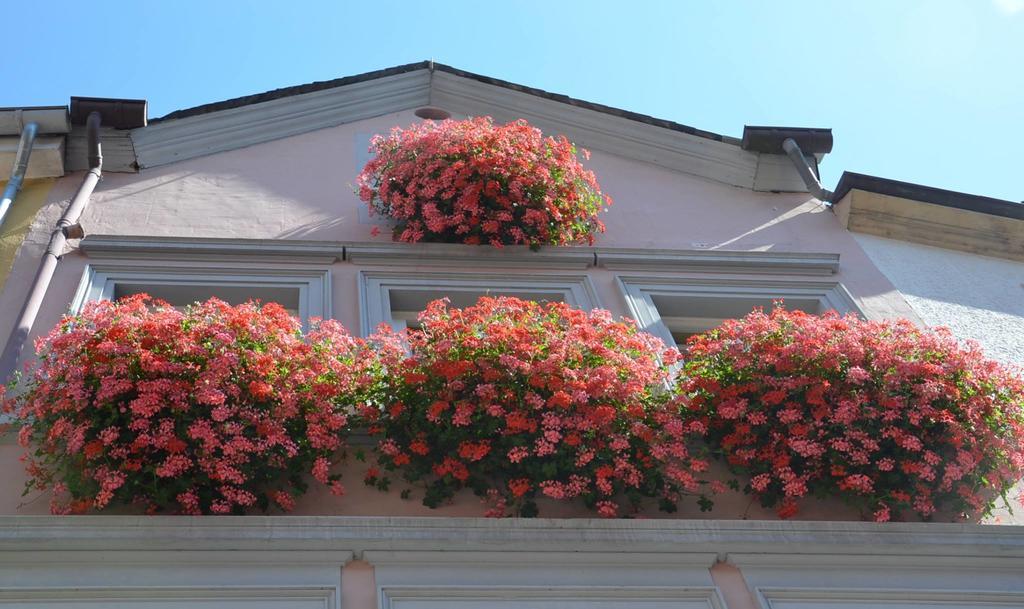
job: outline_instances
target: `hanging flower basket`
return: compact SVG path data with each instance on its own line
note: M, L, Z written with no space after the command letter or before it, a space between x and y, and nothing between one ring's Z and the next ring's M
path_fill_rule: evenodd
M583 312L561 303L540 304L515 298L485 298L465 309L449 309L444 300L434 301L420 317L422 329L408 333L411 355L402 371L392 375L387 402L361 409L373 435L379 438L378 459L386 470L397 470L406 481L424 487L423 504L435 508L466 487L491 501L490 515L537 515L536 499L577 500L607 517L636 512L644 498L656 498L664 509L672 512L683 494L700 493L706 462L690 452L692 440L701 436L702 423L682 421L665 385L678 352L629 323L614 321L606 311ZM390 482L373 470L366 481L386 488Z
M841 497L878 521L899 518L904 512L928 519L938 512L983 515L1024 475L1024 384L1014 372L984 359L976 346L962 347L945 331L921 330L907 320L879 322L829 314L819 317L777 308L769 314L757 311L690 340L682 388L692 416L705 417L709 424L708 440L735 471L749 475L747 490L784 517L794 516L803 497Z
M75 513L132 503L150 512L235 514L272 508L291 509L295 497L305 491L309 475L340 493L340 481L328 471L348 432L347 407L381 375L365 344L347 334L337 322L324 321L303 338L298 321L277 304L231 306L215 299L182 312L142 295L119 301L92 303L79 315L66 318L39 343L39 364L21 392L6 402L5 411L14 412L22 424L19 440L25 448L31 489L53 490L52 512Z
M593 243L595 234L605 231L598 215L612 200L602 192L593 173L583 167L579 157L589 158L589 152L578 149L563 136L547 137L523 120L496 126L490 117L463 120L427 121L374 138L370 147L375 156L358 176L358 193L372 214L379 214L393 221L393 239L405 242L425 241L474 244L542 246Z

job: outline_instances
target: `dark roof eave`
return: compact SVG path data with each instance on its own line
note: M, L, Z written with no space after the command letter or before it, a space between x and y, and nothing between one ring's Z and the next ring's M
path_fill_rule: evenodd
M386 77L429 68L429 62L423 61L370 72L357 75L287 87L264 92L201 105L172 112L159 118L150 119L150 123L155 123L206 114L224 110L242 107L274 100Z
M850 191L855 189L958 209L1014 219L1024 220L1024 204L1011 201L947 190L847 171L843 173L836 188L833 201L838 202Z
M164 116L150 120L151 124L210 113L353 84L424 69L442 71L453 75L590 110L631 120L715 141L737 143L734 139L671 121L587 101L464 71L447 65L426 61L422 61L352 76L288 87L174 111Z

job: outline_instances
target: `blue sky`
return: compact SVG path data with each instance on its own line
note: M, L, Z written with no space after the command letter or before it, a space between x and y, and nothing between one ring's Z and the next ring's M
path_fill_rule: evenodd
M0 71L0 106L65 104L71 95L147 98L154 117L181 108L280 87L333 78L430 58L459 68L739 137L744 124L832 127L837 144L822 166L824 185L833 188L843 169L1018 201L1024 199L1024 0L982 0L634 1L344 2L227 2L177 0L172 2L96 2L92 12L81 2L18 3L18 12L6 12L20 26L7 29Z

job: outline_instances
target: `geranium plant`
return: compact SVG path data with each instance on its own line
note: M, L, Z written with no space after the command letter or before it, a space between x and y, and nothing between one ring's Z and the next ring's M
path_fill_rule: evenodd
M700 492L705 461L690 452L690 441L701 436L701 422L684 423L666 385L679 352L629 323L613 320L607 311L582 312L562 303L539 304L514 298L481 298L476 305L461 310L449 308L444 300L431 302L419 318L422 327L407 334L411 353L400 373L391 374L393 386L388 391L389 401L362 409L372 434L379 438L379 461L386 470L398 470L406 481L420 484L425 488L424 504L435 508L466 487L492 503L488 515L537 515L537 497L559 500L577 499L607 518L633 511L648 497L660 500L662 509L673 511L682 494ZM372 470L367 482L381 484L383 473Z
M547 137L523 120L496 126L490 117L463 120L427 121L372 139L371 150L375 155L358 177L358 194L373 213L381 214L394 222L393 239L406 242L429 241L496 245L560 245L583 242L592 243L595 234L605 229L597 214L612 201L602 192L593 173L583 167L579 157L589 158L589 152L577 149L565 136Z
M1024 385L1015 372L983 358L976 346L962 346L944 330L922 330L908 321L865 321L854 316L810 315L777 307L769 313L757 311L690 340L683 386L691 416L702 416L709 426L708 439L735 470L749 475L747 490L785 518L795 515L803 496L841 497L875 520L883 521L909 514L928 519L939 511L949 514L990 512L996 495L1003 494L1024 475Z
M97 510L116 504L135 504L153 512L229 514L276 506L289 511L296 496L306 490L309 475L340 493L340 481L329 470L348 430L347 408L380 377L372 352L334 321L321 322L304 338L297 320L277 304L232 306L215 299L180 311L142 295L115 302L104 301L87 305L81 314L66 318L37 344L39 362L34 372L4 406L22 422L19 440L25 446L30 488L53 490L52 509L56 514Z

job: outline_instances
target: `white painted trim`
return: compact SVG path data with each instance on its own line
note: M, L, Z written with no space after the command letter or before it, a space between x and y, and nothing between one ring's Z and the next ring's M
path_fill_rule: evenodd
M137 266L97 263L90 263L86 267L69 309L72 314L78 313L86 302L113 298L116 284L126 282L165 285L201 285L218 284L244 286L295 288L299 290L299 316L305 325L312 317L332 318L332 300L331 275L329 269L273 269L250 266L205 265L201 267Z
M578 551L547 551L542 553L531 551L461 551L457 549L443 552L408 550L395 551L387 550L368 550L362 553L362 559L375 565L423 565L428 564L488 566L539 565L561 566L568 564L592 567L621 567L623 563L621 555L616 552L604 552L582 553ZM704 569L712 568L718 558L718 554L713 552L691 552L681 549L673 553L655 552L629 552L629 566L634 567L645 566L663 568L686 567Z
M173 559L181 564L216 567L225 565L270 566L308 566L343 565L353 559L353 552L345 549L322 550L275 549L267 552L248 550L217 549L207 550L173 549ZM106 549L94 550L41 551L29 549L15 553L0 551L0 565L10 568L31 564L60 565L92 564L146 566L162 565L168 563L168 556L163 552L148 548L115 550Z
M811 569L838 569L854 572L861 570L895 567L895 563L882 559L869 553L839 553L833 554L818 552L796 553L774 553L728 552L727 560L743 569L791 569L802 572ZM983 552L974 552L965 547L956 555L938 552L927 558L927 562L901 565L905 570L919 567L937 568L947 568L953 570L1024 569L1024 555L990 555Z
M575 307L587 310L600 307L598 296L589 275L554 275L540 274L520 275L493 273L418 273L407 271L364 271L359 272L360 320L362 336L367 336L383 323L391 324L397 331L405 327L404 321L393 317L389 293L395 290L434 290L480 292L486 293L489 289L504 292L548 292L562 296L565 302Z
M116 235L95 234L86 236L81 242L80 250L91 258L131 258L135 259L251 261L307 264L328 264L343 259L359 265L440 266L581 270L596 266L613 270L665 272L706 272L720 274L772 274L792 276L834 275L839 269L839 254L814 252L764 252L705 250L637 249L631 248L545 247L535 252L524 246L494 247L436 243L340 242L292 240Z
M148 168L239 148L427 105L429 98L430 74L426 69L410 72L235 108L151 124L132 131L131 135L140 168Z
M91 258L179 260L203 260L289 263L304 264L329 264L344 258L344 246L339 243L311 241L269 239L238 239L108 235L86 235L78 249Z
M345 245L345 257L347 261L363 265L430 266L484 267L581 270L593 266L595 258L594 250L588 248L566 247L545 247L538 251L531 251L527 246L508 246L501 248L455 244L425 243L354 243Z
M922 608L961 602L965 602L977 607L1024 607L1024 592L1012 592L993 590L952 590L892 589L878 588L856 589L822 588L757 587L756 592L758 600L765 609L778 609L781 603L788 601L795 601L802 606L815 607L817 603L833 603L838 601L845 605L851 603L851 608L857 606L852 603L863 603L862 607L877 607L886 602L920 604Z
M617 276L617 282L630 314L640 328L657 336L670 345L675 344L671 331L662 318L653 300L653 295L684 296L703 295L726 299L759 298L817 298L823 309L833 309L841 313L852 312L863 315L852 296L839 281L809 281L785 278L748 279L742 278L695 278L628 276Z
M840 254L834 253L777 252L771 251L762 252L707 250L623 249L596 248L597 265L612 270L652 270L687 272L706 272L740 274L831 275L838 273Z
M722 557L756 554L807 556L807 560L822 563L825 556L870 556L878 567L895 566L920 565L933 558L979 557L997 564L1024 558L1024 526L929 523L888 523L815 521L564 519L503 519L416 517L273 516L209 517L163 516L0 516L0 553L28 551L62 553L75 550L146 551L274 550L316 551L341 550L359 553L371 550L493 551L552 552L713 552Z
M189 604L201 601L247 601L251 602L271 600L289 604L281 607L294 606L290 603L304 602L321 601L316 605L325 609L339 609L340 590L336 587L274 586L136 586L66 587L55 586L42 588L18 588L14 587L0 588L0 607L17 602L43 606L49 602L67 602L82 601L91 605L102 602L114 603L129 601L178 601Z
M606 599L643 602L701 601L710 609L724 609L725 605L717 588L711 587L625 586L521 586L380 586L379 607L383 609L397 609L399 603L419 600L423 601L470 600L488 601L507 600L524 601L601 601Z

